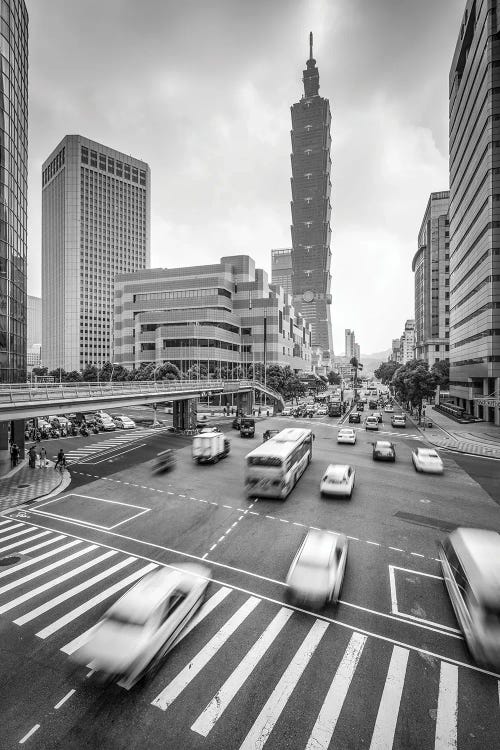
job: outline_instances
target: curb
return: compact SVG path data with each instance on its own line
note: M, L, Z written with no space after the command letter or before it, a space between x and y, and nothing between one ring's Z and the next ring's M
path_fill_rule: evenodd
M71 476L70 472L66 469L64 473L60 474L60 478L57 484L49 490L41 493L29 498L28 500L24 500L14 504L10 507L5 509L2 513L8 513L12 510L19 507L28 507L36 501L44 498L50 496L60 488L67 475L69 476L69 481L67 487L71 482Z
M414 427L426 440L430 444L437 449L444 450L451 452L470 456L481 459L485 458L491 460L495 460L500 461L500 456L491 456L483 455L455 447L444 446L436 443L429 437L427 431L422 430L422 428L416 424L412 417L407 418L413 423ZM437 427L442 430L453 439L457 439L444 428L440 426Z

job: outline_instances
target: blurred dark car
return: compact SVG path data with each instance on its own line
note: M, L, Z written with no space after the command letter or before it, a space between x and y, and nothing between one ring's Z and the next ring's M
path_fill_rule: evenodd
M198 428L200 434L218 432L222 432L222 430L216 425L210 426L210 427L205 424L197 424L197 430Z
M396 454L395 447L394 443L387 441L376 441L373 445L373 460L383 460L395 462L396 458Z
M351 423L360 423L361 421L361 416L359 412L355 412L350 412L348 422Z
M157 454L155 462L153 466L153 473L162 473L170 470L174 468L176 462L174 450L169 448Z
M266 441L278 434L279 434L280 430L276 429L267 429L263 434L263 440Z
M364 403L360 402L358 402L356 406L357 411L360 412L364 411Z

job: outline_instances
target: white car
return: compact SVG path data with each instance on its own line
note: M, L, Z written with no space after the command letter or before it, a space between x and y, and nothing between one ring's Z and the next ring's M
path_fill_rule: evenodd
M135 421L124 415L119 416L112 417L117 428L126 429L132 429L136 427Z
M86 641L72 656L76 662L109 676L119 676L123 687L129 689L157 663L159 659L177 643L186 627L202 603L211 575L209 568L193 563L177 563L174 569L166 567L149 574L142 579L117 601L88 633Z
M116 429L115 423L111 417L105 416L97 416L96 423L99 429L103 431L112 431Z
M292 408L290 407L286 407L282 410L281 415L282 416L291 416L292 414Z
M416 471L419 472L443 474L444 468L442 460L435 449L421 448L416 448L412 453L412 460Z
M390 404L384 407L386 408L384 409L385 413L393 413L394 411L393 407Z
M355 471L353 467L349 465L330 464L325 471L320 484L320 491L321 495L338 495L351 497L355 482Z
M319 407L317 410L317 415L320 416L326 416L328 413L328 411L326 407Z
M346 427L339 429L337 437L337 443L341 443L354 444L356 443L356 433L354 429Z
M365 430L378 430L379 428L379 423L378 418L374 415L370 416L368 416L365 421Z
M330 602L337 603L339 598L346 567L348 547L347 537L343 534L336 534L314 530L309 530L294 559L287 575L287 598L295 603L319 607L323 606Z

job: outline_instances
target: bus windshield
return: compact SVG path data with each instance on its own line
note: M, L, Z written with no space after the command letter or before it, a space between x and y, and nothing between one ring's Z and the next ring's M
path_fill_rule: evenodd
M248 465L255 466L273 466L282 467L282 459L278 457L272 456L250 456L248 459Z

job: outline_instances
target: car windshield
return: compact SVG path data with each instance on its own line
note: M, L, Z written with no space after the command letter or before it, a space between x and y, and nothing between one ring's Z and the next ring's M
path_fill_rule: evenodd
M111 623L126 626L142 627L146 621L146 617L142 614L138 612L128 613L118 610L111 610L106 616L106 620Z

